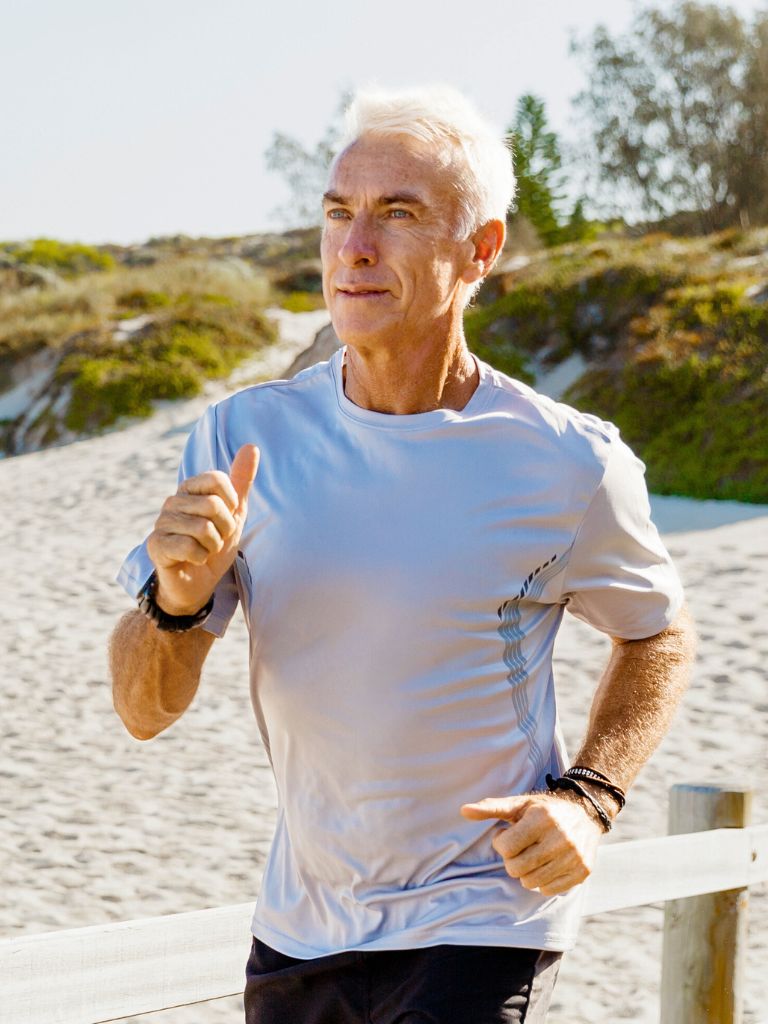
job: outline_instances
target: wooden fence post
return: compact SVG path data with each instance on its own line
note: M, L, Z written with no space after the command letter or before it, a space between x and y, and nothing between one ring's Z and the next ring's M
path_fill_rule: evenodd
M665 902L661 995L661 1024L742 1024L744 957L747 941L748 888L740 888ZM720 828L743 828L751 823L752 790L731 785L706 784L702 785L682 784L671 787L669 807L669 834L681 834Z

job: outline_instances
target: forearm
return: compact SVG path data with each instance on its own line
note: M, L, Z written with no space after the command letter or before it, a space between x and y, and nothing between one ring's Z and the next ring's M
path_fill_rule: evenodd
M672 624L656 636L641 640L613 640L613 650L594 697L585 738L573 762L597 769L626 791L667 732L677 707L689 683L695 648L695 631L690 614L685 607ZM614 802L603 791L593 790L607 807Z
M202 666L214 639L213 635L200 628L181 633L162 632L140 611L133 611L121 617L110 639L109 658L113 684L113 701L115 709L128 730L135 738L145 740L153 737L176 721L191 703L198 688Z

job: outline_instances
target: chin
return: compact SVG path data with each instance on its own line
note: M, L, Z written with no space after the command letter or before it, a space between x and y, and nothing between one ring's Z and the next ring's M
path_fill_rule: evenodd
M397 325L379 321L373 323L368 319L332 314L331 318L334 330L341 343L357 348L383 348L390 347L398 337L399 331Z

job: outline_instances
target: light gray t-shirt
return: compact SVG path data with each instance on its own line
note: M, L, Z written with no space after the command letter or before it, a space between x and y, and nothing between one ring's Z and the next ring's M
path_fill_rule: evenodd
M226 471L241 444L258 443L262 456L236 564L219 586L207 629L221 636L239 600L249 625L251 694L258 725L273 767L279 799L277 826L252 924L254 935L291 957L307 958L347 949L382 950L449 943L567 949L575 943L583 886L556 898L529 891L507 875L491 843L499 823L467 821L458 810L464 802L545 788L544 776L567 765L556 712L551 657L564 608L607 633L631 639L653 635L668 626L683 600L679 580L650 517L642 466L611 425L548 399L479 361L480 384L464 409L391 416L358 408L343 394L341 348L330 361L308 368L293 379L249 387L206 410L186 445L180 479L214 467ZM153 569L143 544L128 556L118 579L134 596Z

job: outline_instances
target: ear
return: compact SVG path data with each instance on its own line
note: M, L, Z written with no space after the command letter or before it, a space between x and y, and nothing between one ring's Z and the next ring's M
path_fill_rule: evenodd
M470 239L473 247L473 253L471 259L461 275L461 279L467 283L471 284L483 278L489 273L504 245L506 230L505 224L500 220L491 220L477 229Z

